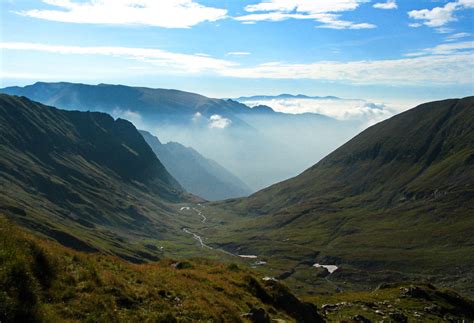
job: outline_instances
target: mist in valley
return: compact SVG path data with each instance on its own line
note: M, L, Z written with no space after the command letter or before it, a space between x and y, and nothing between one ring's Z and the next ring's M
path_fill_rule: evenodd
M216 161L237 176L254 191L261 189L297 175L313 165L339 146L369 126L392 115L393 111L374 104L361 104L362 101L336 99L316 100L312 99L298 100L291 111L280 109L284 104L288 107L291 100L285 99L285 102L274 98L267 100L253 100L245 103L255 107L265 103L279 113L242 113L233 115L203 114L199 112L180 117L179 121L147 118L134 111L115 111L114 116L127 119L134 123L137 128L146 130L157 136L163 142L177 142L195 149L204 156ZM326 109L319 108L322 104L326 104Z

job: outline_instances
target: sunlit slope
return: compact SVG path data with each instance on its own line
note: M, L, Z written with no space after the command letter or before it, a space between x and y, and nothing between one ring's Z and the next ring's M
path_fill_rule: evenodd
M431 274L467 285L461 281L472 274L474 267L474 153L474 97L448 100L424 104L367 129L318 163L295 178L279 183L246 198L218 205L230 214L238 214L236 225L227 220L234 233L216 237L216 242L229 247L274 257L279 268L286 269L302 261L328 263L364 270ZM348 279L340 270L341 280Z
M107 114L59 110L33 102L25 98L0 95L0 209L21 224L55 239L68 246L87 251L103 249L133 260L146 258L155 259L152 250L139 255L134 249L133 243L134 237L148 237L159 238L166 234L171 224L176 209L169 204L188 199L178 183L167 171L133 125L127 121L114 119Z
M27 321L44 322L69 321L119 321L188 322L193 321L268 322L280 320L293 322L349 321L364 318L374 321L384 319L397 322L410 321L461 321L474 319L474 302L450 290L440 289L428 284L414 286L386 284L371 292L357 293L345 293L307 297L308 303L296 298L283 284L270 280L265 282L256 272L234 264L223 264L208 260L196 259L181 261L167 259L151 264L133 265L115 257L80 253L25 232L0 216L0 311L0 320L7 322Z
M270 187L255 194L244 202L250 210L254 209L261 213L274 212L280 209L316 201L365 196L364 203L382 207L397 205L406 201L449 194L451 199L455 197L472 197L473 173L474 155L474 97L458 100L448 100L425 104L380 123L366 130L332 153L320 162L297 177Z
M186 261L174 261L170 259L151 264L133 265L115 257L96 254L87 255L23 232L0 216L0 321L5 322L81 322L85 321L116 322L135 322L139 321L170 322L220 321L231 322L249 322L259 318L267 321L280 319L289 322L323 322L314 305L300 301L285 286L273 281L264 282L250 270L234 264L221 264L214 261L194 259Z

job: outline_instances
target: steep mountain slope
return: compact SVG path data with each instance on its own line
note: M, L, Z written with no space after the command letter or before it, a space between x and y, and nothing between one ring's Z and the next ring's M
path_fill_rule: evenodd
M473 97L460 100L449 100L425 104L376 125L366 130L325 158L320 162L295 178L271 187L252 196L246 203L264 212L272 212L316 199L339 196L344 198L368 194L375 205L382 207L393 205L411 198L428 198L450 194L450 198L456 197L468 199L472 198L474 151L474 124ZM268 203L267 197L273 203Z
M215 232L215 242L242 253L272 256L274 265L283 271L318 262L324 264L338 265L341 269L331 276L333 280L349 282L359 286L372 285L383 280L422 279L440 280L474 294L473 285L468 283L474 271L474 162L474 96L424 104L367 129L299 176L272 186L245 199L236 200L220 206L226 208L228 213L238 213L240 217L233 217L240 223L230 225L225 237ZM292 278L304 282L308 277L296 271ZM367 277L366 271L373 273Z
M206 158L193 149L184 146L175 142L170 142L166 144L162 144L158 138L146 131L140 131L146 141L167 169L179 182L187 191L208 200L220 200L234 197L241 197L249 195L251 191L241 180L214 161Z
M0 94L0 210L11 215L19 223L53 238L68 246L89 251L100 249L118 254L133 260L136 255L133 237L155 237L165 234L174 212L168 204L184 200L186 196L178 183L168 172L133 125L128 121L112 118L107 114L59 110L22 98ZM149 254L143 253L143 258L157 258Z

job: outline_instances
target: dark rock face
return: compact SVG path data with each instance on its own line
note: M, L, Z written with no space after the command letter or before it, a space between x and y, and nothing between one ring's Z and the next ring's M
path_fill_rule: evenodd
M271 322L269 315L267 314L265 310L261 308L257 309L254 308L250 310L249 315L250 320L255 323L267 323Z
M292 270L285 272L284 272L277 277L275 277L279 280L284 280L288 278L295 273L295 269L292 269Z
M389 318L395 322L404 323L408 322L408 318L403 314L399 313L390 313L389 316Z
M318 312L315 305L301 301L289 291L286 287L275 281L270 280L265 282L265 288L257 281L253 279L249 279L249 285L250 291L263 302L272 305L276 308L284 310L289 315L297 320L297 322L324 322L324 320Z
M363 316L359 314L360 315L356 315L351 319L355 322L371 323L371 321Z
M429 300L430 298L426 291L421 288L417 286L412 286L405 288L401 288L401 292L402 296L406 296L414 298L420 298Z
M316 271L315 276L317 277L321 277L323 278L329 276L330 274L327 268L323 267L317 267L319 268L315 268L315 273Z

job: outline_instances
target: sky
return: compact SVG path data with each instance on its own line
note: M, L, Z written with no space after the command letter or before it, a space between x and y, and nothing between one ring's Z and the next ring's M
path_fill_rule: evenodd
M291 0L0 0L0 86L25 85L40 81L66 81L92 84L105 83L180 89L215 97L230 98L255 95L275 95L284 93L364 99L401 106L450 97L462 97L474 94L474 0Z

